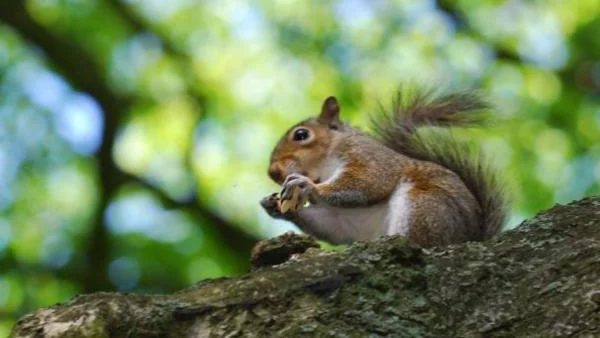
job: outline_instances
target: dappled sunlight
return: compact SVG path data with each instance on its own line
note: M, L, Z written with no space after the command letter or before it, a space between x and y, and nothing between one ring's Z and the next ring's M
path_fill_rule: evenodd
M133 289L137 284L139 280L140 276L140 269L139 265L136 260L128 257L121 257L111 262L109 266L108 274L111 281L119 290L124 291L128 291Z
M129 234L137 234L145 236L157 241L171 243L175 243L183 240L187 237L192 235L191 230L193 226L186 217L179 212L164 210L157 199L146 193L140 191L134 192L124 193L109 206L106 213L106 221L109 228L113 233L118 235ZM202 239L196 236L197 241Z
M406 82L483 89L493 106L496 120L485 130L460 130L457 135L481 146L491 163L505 173L515 201L509 221L510 228L548 206L600 192L600 59L598 43L600 4L598 0L552 1L378 1L344 0L329 2L290 0L264 1L178 1L106 0L80 1L6 0L29 21L10 21L12 10L0 13L0 272L0 337L18 316L37 307L64 301L78 292L112 290L161 293L179 289L203 279L243 273L248 267L248 248L255 240L297 229L290 223L270 218L259 205L259 199L280 189L266 174L271 150L285 131L298 121L317 114L326 96L338 96L343 118L368 131L370 116L389 106L399 83Z

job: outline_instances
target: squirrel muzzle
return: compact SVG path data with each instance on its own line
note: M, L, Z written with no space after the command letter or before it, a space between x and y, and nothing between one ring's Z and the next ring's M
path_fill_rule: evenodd
M296 173L301 175L306 176L314 180L315 180L308 172L301 170L297 170L297 164L293 161L273 161L270 165L268 169L268 174L271 179L280 185L284 183L285 178L291 174L295 174Z
M271 179L279 184L281 184L285 178L286 177L285 172L285 168L282 168L281 164L274 162L276 163L271 163L268 169L268 174Z

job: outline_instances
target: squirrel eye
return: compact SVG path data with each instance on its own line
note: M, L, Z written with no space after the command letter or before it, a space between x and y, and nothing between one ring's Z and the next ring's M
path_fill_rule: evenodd
M305 140L309 138L310 134L309 130L304 128L300 128L295 131L294 130L293 139L295 141L301 141Z

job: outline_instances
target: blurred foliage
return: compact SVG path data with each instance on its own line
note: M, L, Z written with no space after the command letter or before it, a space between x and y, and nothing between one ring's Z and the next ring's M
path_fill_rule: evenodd
M556 202L565 202L600 191L600 2L596 0L502 1L378 1L356 0L318 1L240 1L42 0L2 1L0 10L0 335L7 333L17 317L38 307L65 300L77 293L101 290L169 292L206 278L242 273L247 267L248 249L254 240L294 229L290 224L272 220L259 208L258 199L277 189L265 173L270 150L285 129L302 118L315 114L325 96L335 94L341 99L344 116L355 124L367 128L368 114L376 111L378 104L389 105L395 86L406 80L485 89L497 109L499 121L491 130L466 132L506 174L515 198L511 226Z

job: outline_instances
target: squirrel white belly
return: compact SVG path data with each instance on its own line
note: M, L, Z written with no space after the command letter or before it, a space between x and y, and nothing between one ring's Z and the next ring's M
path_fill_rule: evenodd
M419 245L426 247L486 239L500 231L505 221L507 206L506 198L496 174L483 165L482 159L462 144L441 132L425 137L416 130L424 126L444 127L472 125L477 122L478 113L487 107L477 95L462 92L436 94L431 91L425 91L408 98L400 96L396 99L392 112L375 121L374 128L376 138L361 132L340 121L338 100L332 97L326 99L318 116L304 120L288 130L272 152L269 173L271 178L283 187L281 194L272 194L262 199L261 204L271 216L291 221L308 234L335 244L374 240L385 235L402 235ZM300 189L303 199L311 200L309 206L281 213L281 200L290 200L295 189Z

